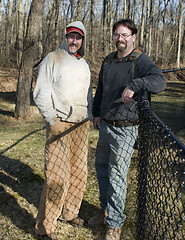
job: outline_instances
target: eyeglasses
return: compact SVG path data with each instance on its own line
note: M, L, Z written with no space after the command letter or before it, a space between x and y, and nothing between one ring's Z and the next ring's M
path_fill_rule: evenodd
M128 34L122 34L114 33L113 36L115 38L120 38L120 37L124 39L125 39L132 35L133 34L126 35Z

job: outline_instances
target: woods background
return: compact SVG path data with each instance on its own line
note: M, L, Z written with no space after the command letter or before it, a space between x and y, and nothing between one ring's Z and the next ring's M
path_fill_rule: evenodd
M65 27L70 21L80 20L84 23L87 33L87 49L85 57L88 61L90 65L91 71L97 75L103 58L114 49L112 42L112 27L115 21L121 18L130 18L135 22L138 28L136 47L147 53L152 59L161 69L179 67L183 66L185 57L185 31L184 0L101 0L34 0L0 0L0 65L4 67L15 67L19 68L19 76L17 88L17 95L15 113L16 118L24 118L30 116L30 91L33 78L33 67L39 63L39 61L51 51L57 49L62 42ZM97 77L93 77L93 81L97 81Z
M33 53L36 61L51 51L59 47L62 41L65 26L70 22L76 20L81 20L85 25L87 32L87 48L86 57L91 64L100 60L113 49L112 42L112 26L115 21L121 18L130 18L134 20L139 30L137 38L137 47L146 52L155 62L164 66L175 65L178 67L183 63L185 54L185 30L184 25L185 17L183 13L183 4L184 0L110 0L69 0L47 0L43 1L44 9L42 19L43 24L42 29L39 33L38 51ZM1 25L0 32L0 54L1 64L5 65L10 64L15 64L19 66L21 59L22 51L24 51L23 42L26 35L28 18L31 4L34 1L28 0L0 0L0 21Z

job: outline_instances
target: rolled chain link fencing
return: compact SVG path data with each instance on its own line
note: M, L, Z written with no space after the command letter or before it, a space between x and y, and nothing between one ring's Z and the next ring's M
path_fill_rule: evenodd
M157 240L181 240L185 239L185 147L173 134L168 127L165 126L152 111L147 100L139 103L139 115L140 119L139 130L139 139L138 154L139 170L138 187L139 185L138 198L138 210L137 233L137 239L140 240L150 240L148 239Z

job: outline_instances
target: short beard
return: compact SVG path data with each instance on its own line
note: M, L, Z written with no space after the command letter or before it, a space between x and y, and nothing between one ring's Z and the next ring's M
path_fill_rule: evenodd
M119 41L117 42L116 43L116 47L119 52L125 52L126 48L127 48L127 44L124 42ZM125 46L120 46L119 43L123 43L124 45Z

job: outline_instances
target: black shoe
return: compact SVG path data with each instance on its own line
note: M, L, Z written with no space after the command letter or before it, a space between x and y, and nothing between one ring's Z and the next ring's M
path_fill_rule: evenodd
M91 227L96 227L96 226L104 223L105 215L106 215L104 211L101 210L98 214L92 217L88 220L88 226Z
M42 239L47 240L59 240L56 234L54 233L49 233L51 234L41 235L40 235Z

